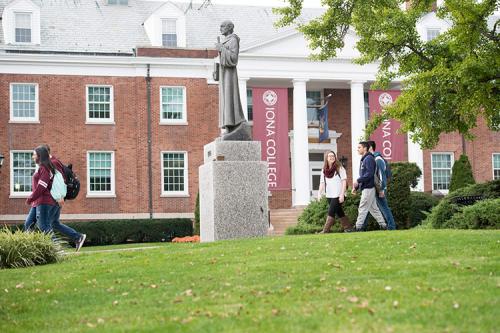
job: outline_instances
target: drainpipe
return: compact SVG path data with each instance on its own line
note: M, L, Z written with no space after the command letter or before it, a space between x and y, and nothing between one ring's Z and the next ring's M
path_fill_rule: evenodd
M152 219L153 217L153 204L152 175L152 126L151 121L152 123L151 108L151 83L150 68L150 64L147 64L146 88L147 88L147 130L148 158L148 200L149 218Z

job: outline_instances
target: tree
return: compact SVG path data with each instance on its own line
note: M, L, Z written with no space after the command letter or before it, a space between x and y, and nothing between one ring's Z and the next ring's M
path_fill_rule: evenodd
M459 160L455 161L452 170L449 191L452 192L460 188L466 187L471 184L476 184L473 175L472 168L467 155L461 155Z
M468 139L473 139L471 131L476 125L478 117L484 117L490 130L500 131L500 93L499 89L500 69L500 37L498 31L499 19L488 27L488 20L499 6L499 0L447 0L436 10L436 16L450 23L449 29L430 41L423 41L417 31L417 24L421 18L429 13L435 4L433 0L324 0L326 10L323 15L304 24L297 23L299 29L308 40L312 49L320 52L311 56L316 60L326 60L336 56L338 50L344 46L344 38L348 30L353 27L360 39L356 44L361 56L354 61L359 64L379 62L377 81L371 88L385 89L394 78L403 78L403 91L394 103L380 114L372 118L365 129L365 135L370 135L384 119L393 118L402 121L401 131L411 133L412 139L424 148L432 148L438 143L440 134L457 131ZM281 17L277 26L292 25L302 12L302 0L287 0L290 6L274 9Z

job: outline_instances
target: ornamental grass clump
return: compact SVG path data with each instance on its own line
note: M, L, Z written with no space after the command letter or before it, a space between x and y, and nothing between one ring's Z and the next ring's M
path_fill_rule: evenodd
M63 256L63 251L60 242L54 242L50 235L39 232L32 232L28 233L20 231L13 231L5 226L0 232L0 268L17 268L54 263L60 261Z

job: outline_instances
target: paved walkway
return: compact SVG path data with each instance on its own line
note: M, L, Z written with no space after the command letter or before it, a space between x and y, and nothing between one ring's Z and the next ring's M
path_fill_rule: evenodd
M132 251L143 250L156 249L162 247L160 246L145 246L143 247L122 248L115 249L103 250L102 250L80 251L82 252L66 252L65 250L65 255L70 255L75 254L73 255L88 254L96 253L115 252Z

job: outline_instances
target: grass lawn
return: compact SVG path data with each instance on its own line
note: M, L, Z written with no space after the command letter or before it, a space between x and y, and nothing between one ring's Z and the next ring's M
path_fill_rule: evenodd
M137 250L94 252L117 247L84 248L82 254L69 256L63 263L23 269L0 270L0 332L306 332L498 332L500 325L500 231L417 230L407 231L295 236L199 244L141 244L154 247Z

